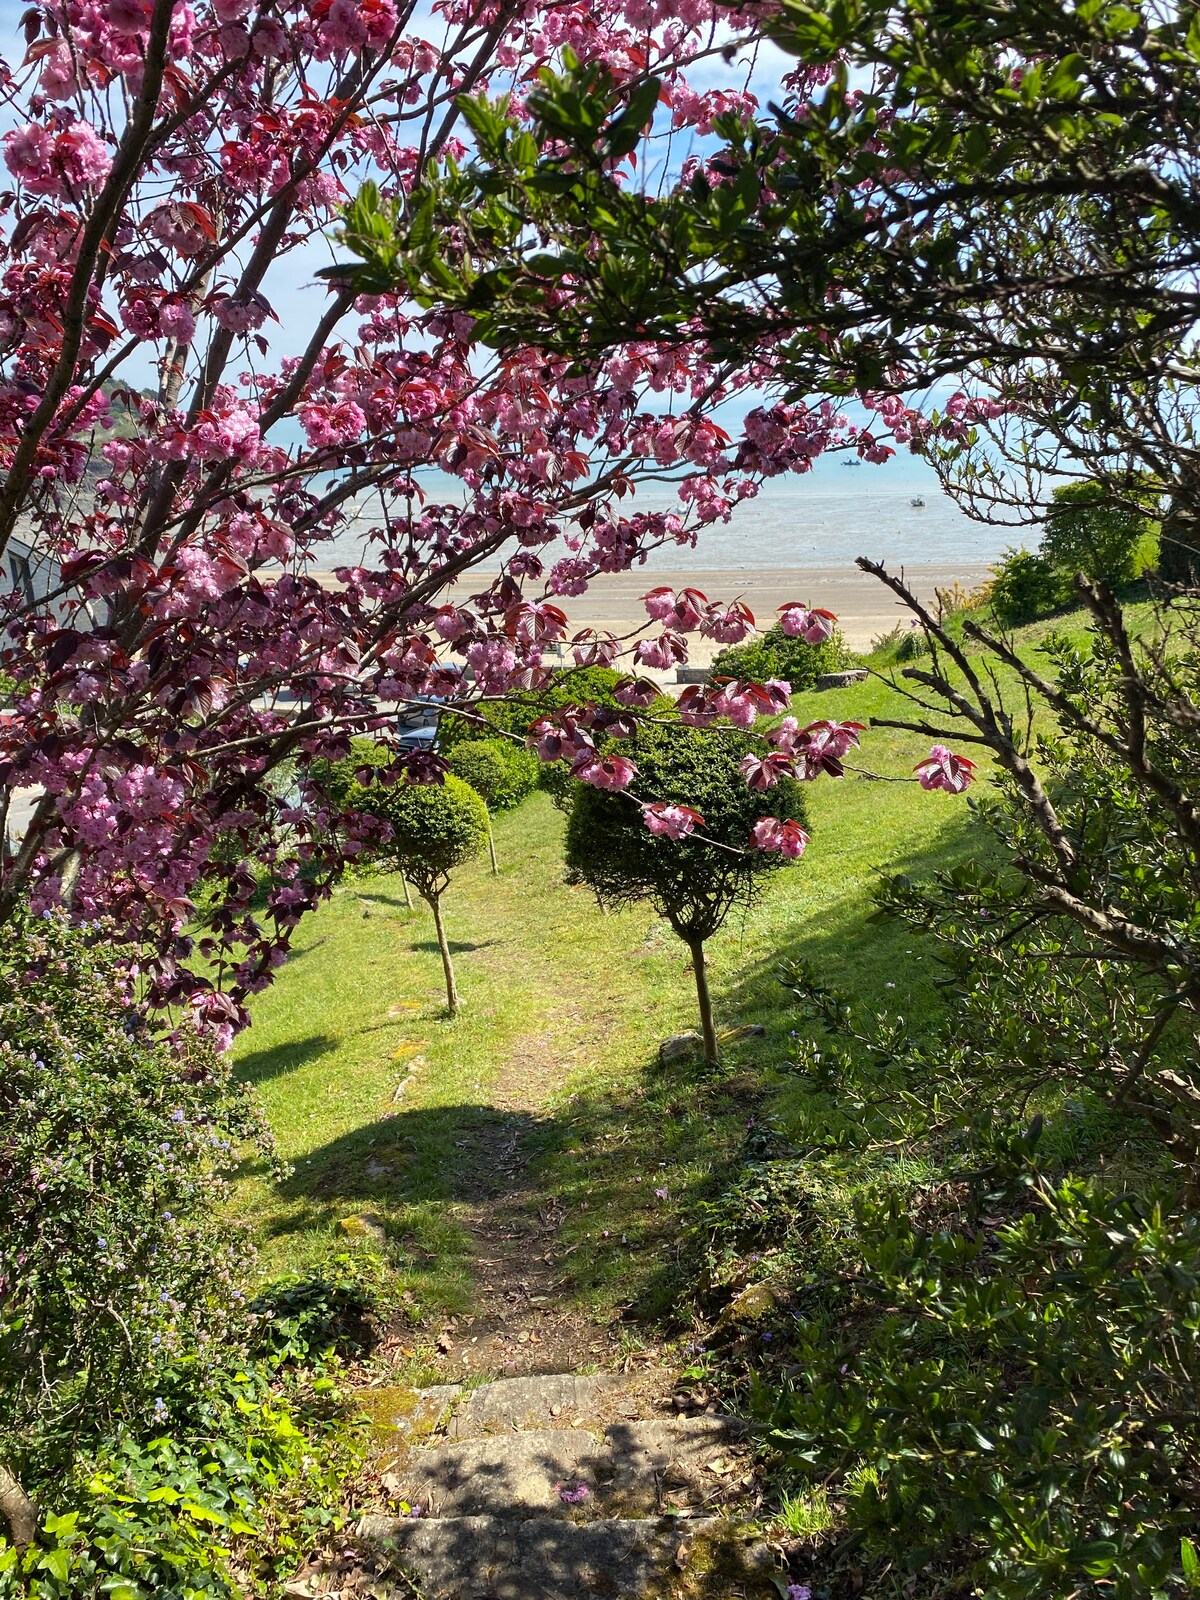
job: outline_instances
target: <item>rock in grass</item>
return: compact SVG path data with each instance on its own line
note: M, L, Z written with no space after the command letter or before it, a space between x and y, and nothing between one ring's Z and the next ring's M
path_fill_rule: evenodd
M349 1215L340 1219L337 1225L340 1232L350 1238L368 1239L377 1244L386 1243L387 1235L385 1226L381 1218L371 1213Z
M844 671L823 674L818 678L816 686L817 690L825 690L843 688L858 682L865 681L869 676L868 669L853 669Z
M758 1322L770 1312L777 1302L776 1293L768 1282L759 1282L743 1290L726 1306L719 1319L721 1324Z
M699 1033L692 1030L666 1039L660 1044L659 1051L660 1064L665 1065L697 1056L703 1049L703 1041Z

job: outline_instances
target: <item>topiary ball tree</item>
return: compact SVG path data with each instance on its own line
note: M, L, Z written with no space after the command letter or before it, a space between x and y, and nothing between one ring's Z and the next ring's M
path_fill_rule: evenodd
M636 802L627 795L579 785L565 835L569 881L590 885L602 905L616 908L648 900L691 951L706 1060L715 1065L719 1057L703 947L735 908L747 908L755 902L770 877L787 863L784 857L750 847L754 825L767 815L805 821L803 787L791 778L762 793L749 789L739 762L756 747L739 731L725 726L699 730L672 723L645 726L621 748L637 763ZM677 840L649 831L640 806L658 802L692 808L704 818L696 833Z
M535 752L512 740L497 737L463 741L453 746L447 756L450 771L469 784L483 799L489 811L513 809L539 786L542 764ZM488 845L493 874L498 871L494 839L489 816Z
M353 785L348 796L349 807L377 818L390 829L390 837L378 847L377 859L393 862L431 907L445 976L448 1010L453 1017L459 1011L459 996L440 901L455 868L482 852L488 837L488 812L482 799L467 783L451 774L440 784Z

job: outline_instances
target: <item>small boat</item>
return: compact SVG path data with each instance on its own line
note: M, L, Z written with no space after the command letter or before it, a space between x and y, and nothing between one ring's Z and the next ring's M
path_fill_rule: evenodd
M915 508L923 508L926 502L920 495L910 498L910 505Z
M844 467L851 468L861 467L862 463L859 459L846 459L841 463Z

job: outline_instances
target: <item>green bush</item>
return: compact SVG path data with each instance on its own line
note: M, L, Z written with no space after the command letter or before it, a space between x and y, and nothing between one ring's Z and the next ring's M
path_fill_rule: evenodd
M1158 524L1148 512L1109 504L1105 487L1092 481L1062 485L1054 491L1052 506L1047 516L1040 548L1042 557L1069 582L1079 570L1117 590L1130 584L1146 567L1153 565L1157 549Z
M990 601L992 612L1003 627L1013 627L1028 623L1062 608L1070 596L1069 584L1045 556L1022 548L1008 550L991 570Z
M624 674L611 669L597 666L556 673L545 687L534 692L509 694L499 701L481 703L475 710L488 726L481 726L480 721L446 713L440 720L437 744L446 753L462 742L488 737L488 728L523 738L533 723L568 705L593 704L614 708L620 706L613 693Z
M426 899L437 896L445 889L452 871L485 848L488 830L487 811L482 799L467 783L451 774L440 784L411 784L400 782L390 786L353 784L346 795L349 808L368 814L386 825L387 836L376 848L376 854L405 875Z
M789 778L762 794L751 790L739 769L742 756L761 747L733 728L692 729L678 724L645 724L618 748L637 764L637 800L689 806L704 818L699 834L675 840L651 833L631 796L576 783L566 836L568 880L589 884L602 904L618 907L649 900L692 952L707 1058L716 1059L716 1042L708 995L703 946L733 909L751 906L770 877L786 863L783 857L748 847L756 821L771 815L803 823L806 815L802 785Z
M452 746L447 757L450 770L474 789L491 809L502 810L514 808L538 787L543 764L535 752L511 740L498 738L465 740Z
M71 1468L40 1485L41 1526L38 1541L22 1555L0 1537L0 1600L75 1600L103 1596L116 1600L245 1600L246 1595L273 1595L313 1548L340 1525L343 1482L359 1465L359 1440L344 1418L332 1377L319 1375L287 1396L262 1368L245 1362L227 1372L221 1393L209 1392L201 1409L186 1392L182 1398L192 1414L176 1417L175 1394L154 1431L125 1429L82 1453Z
M153 1038L140 1019L101 929L74 931L56 916L22 916L7 925L0 955L0 1432L3 1456L19 1461L113 1424L151 1416L164 1369L183 1356L223 1355L234 1314L234 1247L218 1228L216 1212L244 1139L267 1140L247 1091L233 1083L227 1060L183 1029L175 1049Z
M131 1001L129 987L106 942L107 928L72 929L56 916L23 915L8 924L0 951L0 1461L36 1505L34 1539L21 1551L0 1522L0 1600L69 1600L104 1595L120 1600L176 1600L243 1595L296 1568L303 1552L336 1515L352 1442L321 1374L295 1382L246 1354L253 1327L238 1286L246 1269L245 1247L218 1222L227 1179L248 1137L266 1152L270 1146L248 1094L232 1082L227 1059L183 1029L175 1045L153 1037Z
M862 1210L858 1248L848 1251L828 1295L843 1299L843 1335L833 1335L826 1320L810 1324L792 1352L798 1369L780 1405L775 1440L791 1466L820 1480L843 1505L841 1535L920 1579L926 1595L973 1592L1003 1600L1074 1596L1130 1600L1194 1593L1200 1567L1193 1545L1200 1494L1200 1415L1194 1402L1200 1377L1200 1220L1167 1202L1113 1193L1076 1178L1053 1178L1032 1158L1030 1141L1014 1141L985 1174L964 1167L958 1188L966 1209L946 1221L913 1221L894 1203Z
M378 783L363 786L354 781L345 798L348 808L373 816L386 825L387 837L374 848L373 857L398 869L428 903L433 913L445 978L449 1013L457 1014L459 1002L452 958L442 916L441 899L454 869L480 853L487 845L490 830L487 808L480 796L463 780L449 773L441 784L415 785L401 782L388 787Z
M835 631L830 638L818 644L811 644L800 638L787 636L777 622L759 638L744 644L728 647L717 654L712 665L712 676L759 682L775 679L787 681L796 693L814 688L819 677L851 665L854 658L840 633Z

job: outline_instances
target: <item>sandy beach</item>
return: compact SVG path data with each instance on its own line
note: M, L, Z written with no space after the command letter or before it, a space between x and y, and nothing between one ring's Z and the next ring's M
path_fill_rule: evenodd
M605 627L622 636L633 630L653 632L640 599L649 589L664 585L696 587L712 599L745 601L762 630L772 625L779 607L794 600L835 612L849 646L864 651L875 638L908 621L908 614L882 584L856 568L837 570L806 568L743 569L735 571L701 570L603 575L595 579L585 594L562 602L574 626ZM956 581L965 588L974 588L989 576L985 565L956 567L913 565L903 570L920 598L932 601L936 589L951 587ZM706 665L720 646L692 635L689 640L689 657L695 665Z
M778 607L793 600L834 611L849 646L865 651L874 639L908 620L908 614L878 581L855 568L742 568L734 570L700 569L648 572L644 570L596 577L585 594L561 601L575 629L589 626L610 629L620 637L653 631L640 598L650 589L663 585L696 587L712 599L746 601L761 630L772 624ZM987 564L913 564L902 569L920 598L932 601L936 590L959 584L968 590L988 579ZM706 666L720 646L694 635L689 640L691 663ZM464 596L476 591L490 574L476 572L461 586ZM325 573L316 576L332 585L334 580Z

